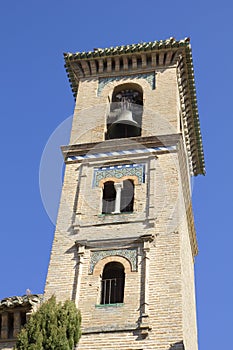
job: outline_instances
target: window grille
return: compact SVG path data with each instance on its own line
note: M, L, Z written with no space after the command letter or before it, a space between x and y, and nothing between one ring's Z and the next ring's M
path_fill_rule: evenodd
M108 304L123 303L124 297L124 289L125 277L124 268L122 264L116 262L112 262L105 265L105 267L103 271L103 275L101 283L101 304Z

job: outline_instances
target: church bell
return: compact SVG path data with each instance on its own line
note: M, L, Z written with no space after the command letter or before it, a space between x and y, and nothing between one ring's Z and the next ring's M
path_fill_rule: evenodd
M140 135L140 127L138 123L133 119L133 115L131 110L127 109L122 109L118 116L117 116L115 121L111 124L109 131L109 138L111 139L116 138L135 137Z
M132 115L132 111L127 109L123 109L119 115L118 115L116 120L112 123L114 124L118 124L116 123L122 124L126 124L133 125L137 127L139 127L138 123L134 120Z

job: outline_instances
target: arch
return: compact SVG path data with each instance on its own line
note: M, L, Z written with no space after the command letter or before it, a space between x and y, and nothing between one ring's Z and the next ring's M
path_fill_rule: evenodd
M136 137L141 135L142 116L143 110L143 89L139 84L131 82L117 85L113 90L111 98L110 111L107 117L107 131L105 135L106 139L112 139L121 138Z
M139 180L137 175L125 175L120 178L112 177L105 178L100 180L98 186L98 187L103 188L105 183L109 181L111 181L115 183L116 182L121 182L125 180L130 180L135 184L133 185L137 185L139 184Z
M112 262L108 262L104 267L102 275L101 286L101 293L100 304L108 304L123 303L124 297L125 274L125 270L123 265L119 262L114 261Z
M102 214L112 214L129 213L133 212L134 198L134 181L127 176L122 179L121 177L120 181L112 181L113 179L109 181L104 181L102 189Z
M138 94L137 99L135 95L133 104L134 103L141 105L143 105L143 90L141 85L137 83L132 82L128 82L128 83L119 84L113 89L111 98L111 102L118 102L119 100L117 97L118 94L122 91L128 91L132 90L136 92L138 92Z
M125 274L128 274L132 272L132 269L131 262L127 259L121 256L113 255L112 256L108 256L98 261L94 267L93 272L93 276L98 276L102 274L104 267L107 263L112 262L117 262L121 263L124 267Z

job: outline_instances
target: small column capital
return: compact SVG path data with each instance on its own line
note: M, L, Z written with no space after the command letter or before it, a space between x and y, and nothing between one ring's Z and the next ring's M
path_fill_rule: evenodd
M84 263L83 262L83 258L85 253L86 245L84 244L79 243L81 242L76 242L77 251L78 259L78 264Z
M123 187L123 182L116 182L115 181L114 186L116 190L117 191L121 190Z

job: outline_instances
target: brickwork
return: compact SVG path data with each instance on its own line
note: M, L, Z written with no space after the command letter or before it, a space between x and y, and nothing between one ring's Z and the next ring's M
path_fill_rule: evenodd
M97 95L98 85L98 79L84 79L80 81L79 92L78 92L71 134L70 144L78 143L97 142L102 142L104 139L104 131L106 131L106 114L108 110L108 102L116 85L131 83L140 84L143 90L144 106L144 113L142 127L142 136L160 135L177 132L178 128L179 106L178 89L177 85L176 68L173 67L168 69L158 69L156 73L156 88L152 90L149 83L142 78L132 79L120 79L116 81L109 82L104 88L100 96Z
M197 350L197 332L194 275L194 259L197 252L197 246L191 200L190 174L203 174L205 170L195 93L191 53L188 39L178 42L171 38L165 41L135 45L107 50L97 49L93 53L65 54L66 65L73 89L77 95L69 146L62 148L66 165L64 180L45 289L45 300L55 293L58 301L74 300L82 315L82 336L76 350ZM143 105L139 108L142 116L140 136L129 139L106 140L107 123L113 110L111 105L113 92L128 91L135 88L143 98ZM20 310L3 300L0 316L0 350L12 350L22 323ZM103 189L105 181L113 181L117 192L115 201L119 203L123 182L130 179L134 185L133 211L115 210L107 213L103 210ZM103 299L102 283L106 265L121 266L124 275L123 298L113 301ZM10 315L4 303L10 308ZM30 312L37 309L29 307Z
M184 338L184 331L183 319L188 318L187 325L195 325L195 304L193 298L193 258L191 250L184 209L176 207L179 203L180 186L177 165L177 154L162 154L150 161L150 187L156 187L155 193L151 190L149 194L153 194L154 206L150 211L152 228L146 228L148 197L148 186L144 184L135 187L135 202L139 202L140 206L136 205L134 214L124 214L113 216L101 216L101 188L92 188L93 167L89 165L85 174L79 177L77 164L71 164L67 167L62 194L68 192L61 201L65 209L59 212L58 223L63 230L55 232L55 237L46 289L47 297L55 292L59 299L76 298L77 306L81 309L83 321L82 325L84 334L79 345L80 349L91 349L89 342L84 339L92 337L89 332L93 332L93 340L96 336L96 332L104 330L103 342L107 344L113 341L113 335L109 330L118 329L122 332L121 339L137 339L131 332L137 332L137 328L140 317L141 297L143 293L145 281L142 272L143 259L142 254L142 244L133 242L144 234L152 234L156 239L150 244L149 259L150 265L148 279L149 290L148 303L149 324L150 328L148 339L142 340L143 348L150 349L158 342L158 348L168 349L169 344L178 342ZM128 246L136 246L138 250L138 271L126 273L126 280L124 305L116 306L99 306L100 290L100 273L91 275L89 271L91 248L86 248L79 262L77 247L73 244L76 239L80 241L129 239ZM178 209L183 224L177 226L178 217L177 213ZM71 180L75 177L80 179L80 189L78 188L77 181ZM69 232L71 221L76 229ZM148 164L146 180L148 185L149 164ZM73 203L77 204L74 210L75 214L73 218ZM120 333L115 332L116 343ZM193 310L190 314L190 302L193 306ZM75 291L79 281L79 292ZM104 249L114 249L110 246ZM94 349L98 349L96 342ZM99 349L104 348L101 343ZM196 344L192 339L191 344ZM78 201L76 192L78 190Z
M88 157L81 161L70 162L66 167L64 182L45 290L46 299L55 293L58 300L73 299L82 314L82 327L83 333L77 349L83 350L120 349L135 350L158 349L169 350L176 349L197 350L197 340L193 262L196 251L196 240L190 203L189 174L187 159L182 140L174 145L174 151L170 152L166 151L166 143L164 150L157 153L151 151L143 155L126 153L117 157L111 156L103 158ZM140 84L143 91L143 100L142 137L175 134L180 134L180 103L175 64L166 68L156 68L155 73L155 88L144 78L129 76L110 80L99 88L98 78L94 77L80 79L71 135L70 144L82 144L96 142L103 142L106 129L106 119L113 90L118 84ZM95 170L103 166L119 165L132 163L145 165L145 181L138 183L134 180L134 209L132 213L102 215L102 186L96 186L94 179ZM113 305L100 304L101 280L105 264L111 261L120 262L124 267L125 275L124 302ZM120 252L128 249L136 249L136 268L132 269L134 257ZM99 253L101 257L93 264L92 256ZM135 139L135 149L139 145Z

